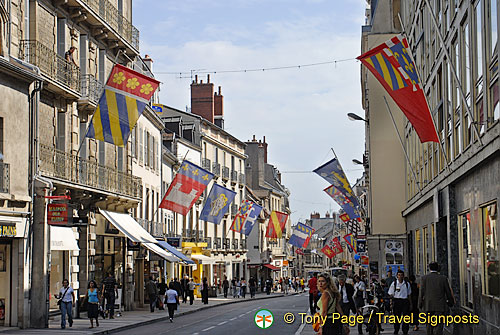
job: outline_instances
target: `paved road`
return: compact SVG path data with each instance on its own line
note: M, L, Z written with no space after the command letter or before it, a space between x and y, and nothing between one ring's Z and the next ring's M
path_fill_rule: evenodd
M247 301L243 303L221 306L174 318L174 322L164 321L124 331L116 334L156 334L196 335L215 334L227 335L232 333L238 335L251 334L295 334L300 326L300 320L296 320L293 324L286 324L283 320L284 313L291 312L295 314L306 312L308 304L308 295L304 294L289 296L266 300ZM257 327L254 322L255 313L262 308L270 310L274 316L274 322L272 326L264 330Z

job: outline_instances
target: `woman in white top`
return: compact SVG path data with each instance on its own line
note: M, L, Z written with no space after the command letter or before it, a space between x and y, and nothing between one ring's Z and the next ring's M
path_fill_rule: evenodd
M176 290L174 290L174 284L172 281L169 285L169 289L166 292L166 302L169 315L169 318L170 322L173 322L174 312L176 310L178 302L179 302L178 294Z

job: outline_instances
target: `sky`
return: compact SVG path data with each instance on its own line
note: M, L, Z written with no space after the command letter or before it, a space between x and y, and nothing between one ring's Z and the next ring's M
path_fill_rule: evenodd
M364 121L349 121L346 114L350 112L362 115L360 79L360 63L353 58L360 56L361 32L366 4L363 0L157 0L133 0L133 23L140 31L140 52L143 57L146 53L154 60L153 69L156 78L161 81L160 103L183 110L190 105L191 72L206 81L206 72L211 72L211 83L223 87L225 130L242 141L265 137L268 144L268 162L276 166L282 173L282 182L290 191L290 206L292 223L305 220L313 212L319 212L323 217L327 211L338 211L339 207L323 190L329 184L311 171L334 157L333 150L343 166L351 185L362 175L362 166L352 164L352 159L362 160L364 148ZM296 67L288 69L231 73L212 73L218 71L272 68L320 63L333 62L325 65Z

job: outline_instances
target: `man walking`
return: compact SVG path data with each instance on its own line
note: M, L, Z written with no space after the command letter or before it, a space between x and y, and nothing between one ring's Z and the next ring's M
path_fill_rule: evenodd
M398 317L402 316L410 315L410 303L411 289L410 285L404 278L404 273L402 270L398 270L397 274L397 278L391 285L388 291L389 295L393 297L393 314ZM409 323L404 322L402 326L403 334L408 334L409 328ZM401 323L395 322L394 325L394 334L398 334L399 330L401 326Z
M340 304L342 311L344 315L349 316L351 310L356 315L356 309L355 304L353 299L354 291L354 287L350 284L346 282L346 275L338 275L339 286L338 287L340 295Z
M222 284L223 288L224 299L225 298L227 298L229 287L229 282L226 275L225 277L224 275L224 279Z
M257 283L256 281L252 276L249 280L249 284L250 294L251 298L254 298L256 293Z
M190 301L190 305L192 305L194 300L194 291L196 284L194 282L193 278L191 278L188 284L188 294Z
M182 286L178 280L176 279L178 278L174 278L173 285L174 283L174 290L176 290L178 294L178 296L184 295L183 294L183 290ZM178 304L180 303L178 300Z
M444 315L448 313L450 307L454 305L455 301L447 277L438 273L439 269L439 266L437 262L431 262L429 266L430 273L422 277L419 298L419 309L422 311L432 315ZM431 324L427 324L427 335L443 335L443 323L439 323L433 327Z
M314 315L316 313L318 296L317 279L317 273L313 273L315 274L310 278L308 282L309 292L309 303L310 307L311 315Z
M145 289L147 294L149 298L150 308L151 313L153 313L155 308L158 292L156 284L154 281L152 276L150 276L147 284Z
M59 295L55 295L56 298L59 299L60 303L58 302L61 313L61 329L66 329L66 314L68 318L69 327L72 327L73 323L72 313L72 309L75 302L75 297L74 290L69 286L69 282L66 278L63 281L63 287L59 290Z
M102 289L103 295L106 301L106 315L109 315L109 319L114 319L114 308L116 296L118 296L118 288L116 280L113 276L111 272L107 272L107 276L102 283Z
M180 283L182 288L183 288L182 293L183 304L187 302L188 292L188 287L189 279L187 275L183 275L185 276L182 278Z

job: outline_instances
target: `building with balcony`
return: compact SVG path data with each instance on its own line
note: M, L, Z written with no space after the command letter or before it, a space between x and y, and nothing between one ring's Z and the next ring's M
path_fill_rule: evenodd
M7 1L0 1L0 157L0 304L2 308L2 316L0 320L0 327L14 327L25 328L30 325L29 294L32 280L29 275L32 264L31 242L32 238L29 227L32 221L34 181L30 172L34 169L33 160L30 159L33 149L33 142L34 108L43 80L36 68L18 59L16 44L18 36L22 36L27 27L15 24L10 20L11 14L16 15L18 10Z

